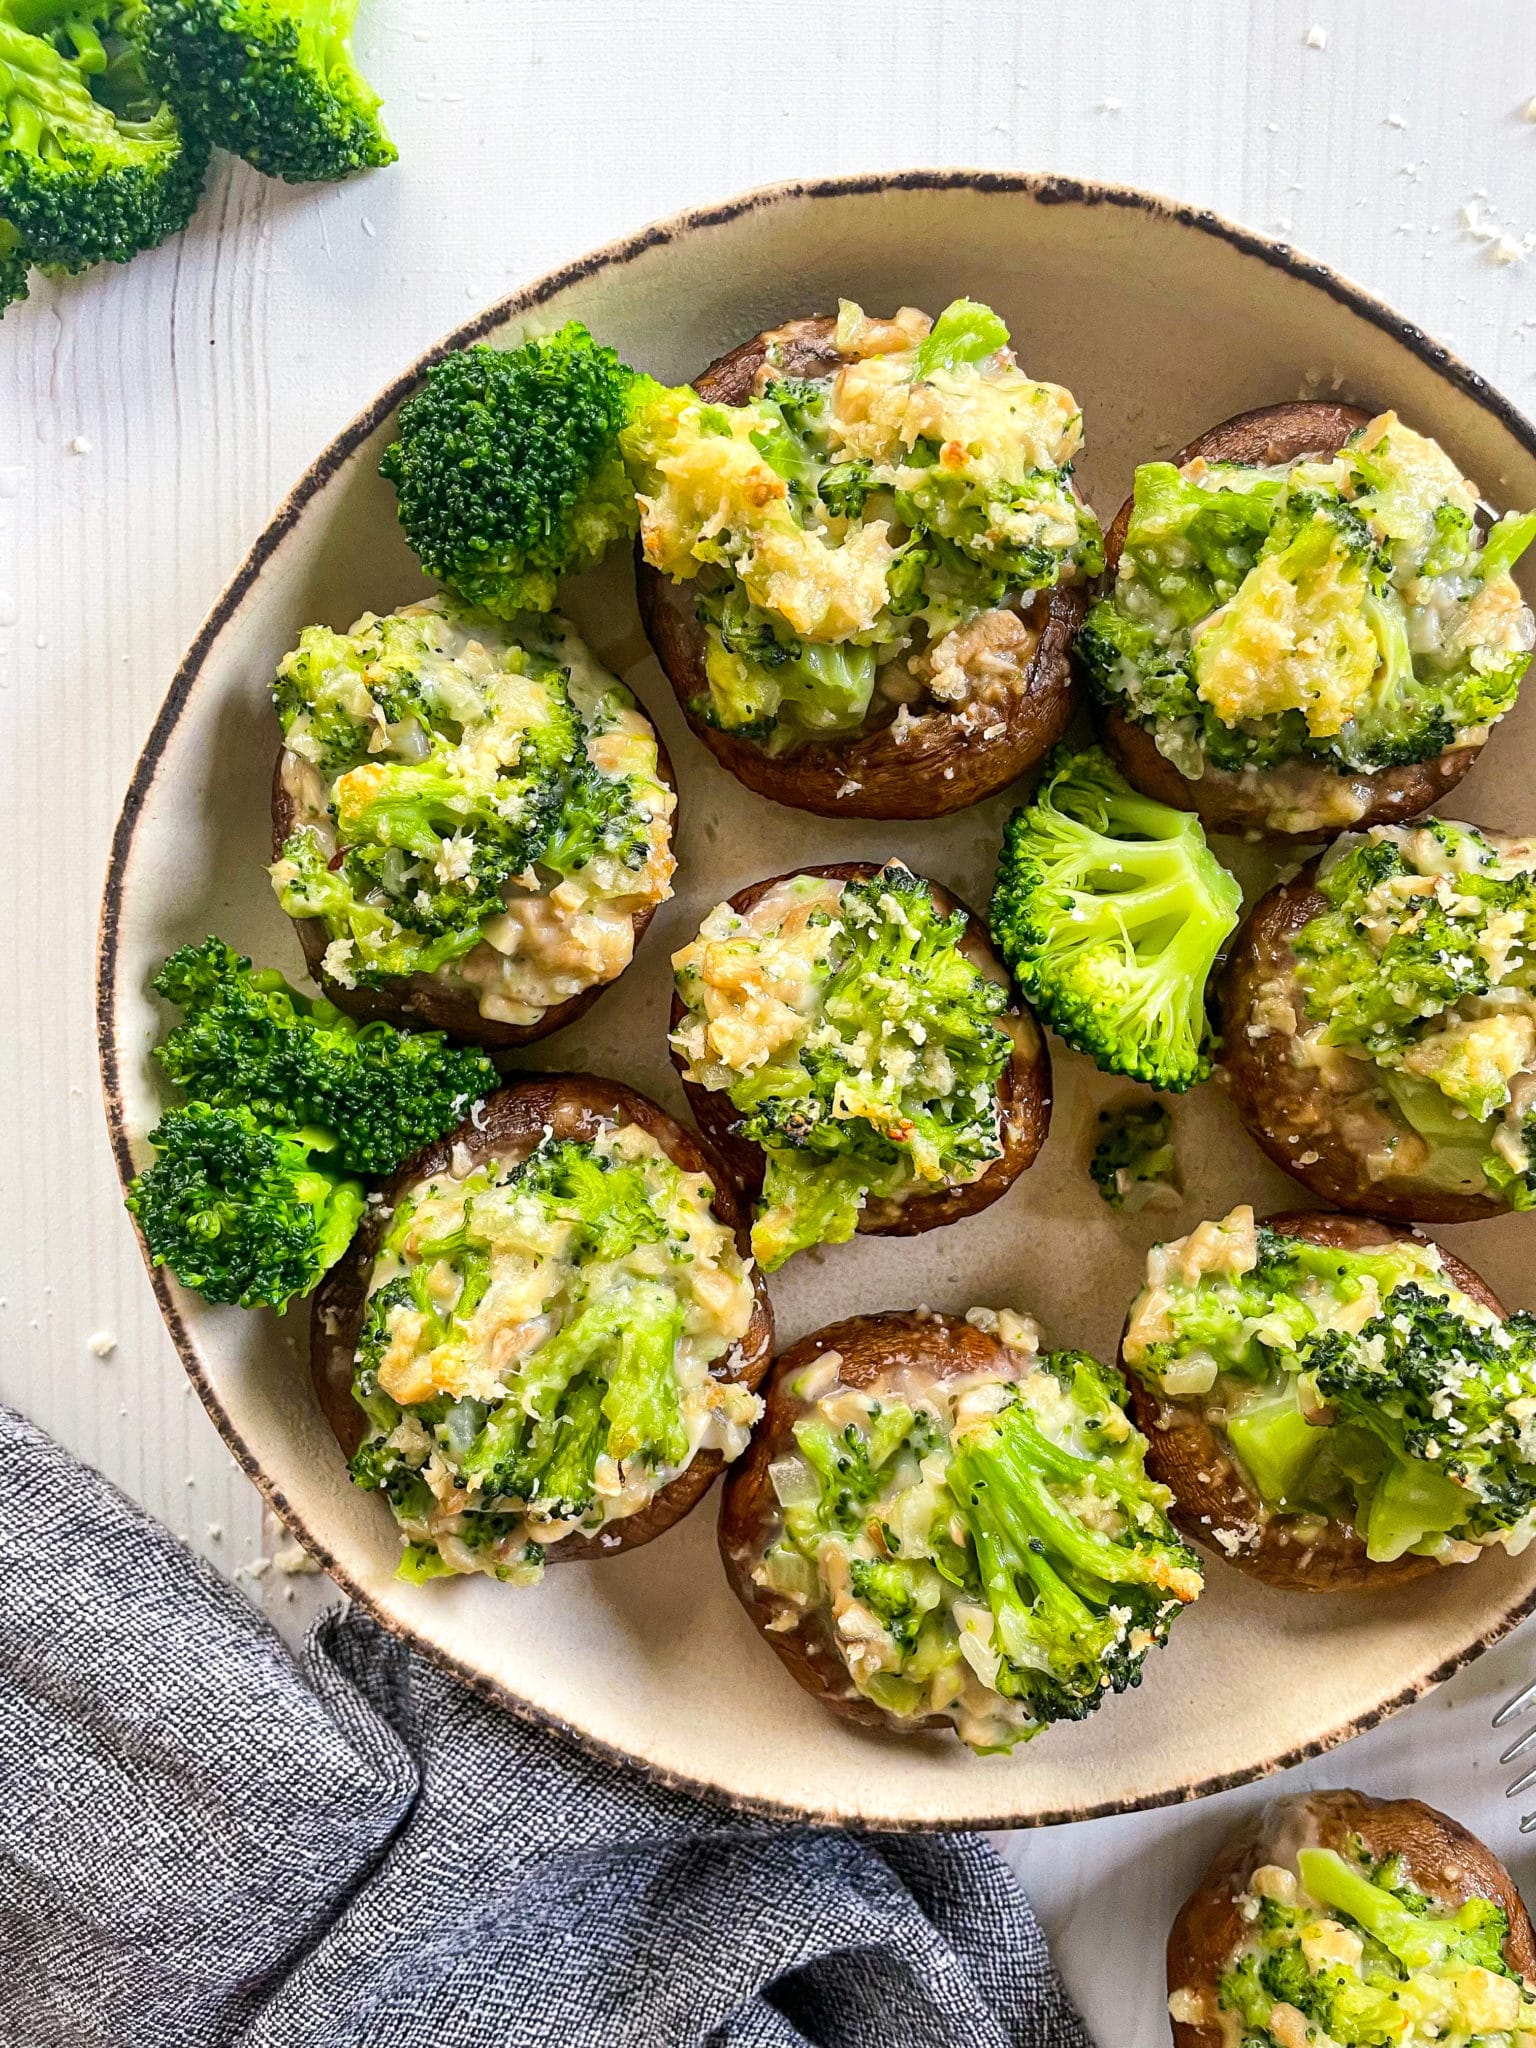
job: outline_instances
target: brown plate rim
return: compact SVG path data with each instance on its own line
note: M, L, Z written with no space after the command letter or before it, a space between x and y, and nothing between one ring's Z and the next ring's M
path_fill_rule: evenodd
M210 611L178 667L137 760L112 837L97 936L95 1006L97 1047L109 1137L120 1180L126 1186L135 1171L125 1113L115 1019L124 879L138 823L164 753L210 650L306 507L441 357L525 316L581 279L626 266L651 250L750 214L790 203L895 192L963 190L1025 199L1040 205L1105 206L1144 213L1205 234L1315 289L1396 340L1500 423L1534 457L1536 427L1476 371L1377 296L1316 259L1217 214L1137 187L1073 177L975 168L911 169L774 183L661 219L553 270L484 309L422 354L336 436L285 497ZM479 1695L529 1722L556 1729L589 1752L733 1812L804 1824L875 1827L892 1832L947 1831L957 1823L929 1815L871 1818L782 1801L748 1798L669 1770L600 1740L491 1681L390 1614L359 1585L312 1532L245 1446L210 1379L165 1275L145 1264L168 1332L192 1384L233 1457L283 1523L345 1593L376 1622ZM1535 1587L1468 1647L1361 1716L1256 1766L1132 1798L1021 1815L1005 1811L964 1823L969 1828L1038 1827L1182 1804L1267 1777L1331 1750L1423 1696L1507 1635L1536 1608Z

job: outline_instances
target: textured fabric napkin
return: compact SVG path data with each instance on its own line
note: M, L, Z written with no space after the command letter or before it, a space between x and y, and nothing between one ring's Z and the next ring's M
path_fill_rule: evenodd
M0 2044L12 2048L556 2048L942 2048L1089 2048L1027 1902L991 1846L978 1837L844 1834L753 1822L592 1759L568 1741L484 1703L351 1610L323 1618L299 1663L232 1587L29 1423L0 1407Z

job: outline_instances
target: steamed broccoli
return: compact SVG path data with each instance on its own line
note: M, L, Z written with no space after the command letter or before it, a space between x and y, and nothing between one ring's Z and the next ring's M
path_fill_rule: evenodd
M0 314L9 305L20 301L28 296L30 263L22 237L9 221L0 217Z
M767 1154L767 1177L752 1240L757 1257L770 1270L813 1243L842 1243L853 1235L867 1199L974 1180L1001 1151L995 1084L1011 1054L1011 1041L997 1020L1007 1004L1006 991L976 968L963 951L966 916L939 914L928 883L894 861L868 880L846 883L835 906L813 912L810 930L826 934L814 975L815 1001L804 1030L765 1061L749 1060L726 1076L716 1064L710 1085L724 1087L740 1117L739 1132ZM692 1016L702 1000L700 978L711 964L706 938L676 957L679 990ZM690 1035L704 1028L701 1022L681 1025L676 1043L691 1060Z
M573 320L552 335L532 339L511 350L481 344L449 354L430 369L424 384L399 410L396 438L381 457L380 473L395 486L404 534L425 568L468 602L501 617L554 606L559 579L592 566L639 525L634 491L619 452L618 435L654 386Z
M135 27L149 75L197 131L267 174L292 182L329 181L396 161L397 153L379 118L379 97L358 72L350 45L358 0L139 0Z
M359 1025L327 1002L298 995L276 970L253 970L251 962L214 936L170 956L154 980L155 991L184 1011L184 1019L154 1051L166 1078L197 1099L221 1108L244 1106L266 1121L320 1127L335 1133L334 1161L352 1173L381 1175L462 1120L471 1104L497 1086L497 1070L480 1051L451 1049L438 1032L403 1033L383 1022Z
M335 1143L329 1132L266 1125L250 1109L195 1102L169 1111L149 1137L157 1158L132 1184L125 1203L138 1222L154 1265L169 1265L182 1281L212 1302L283 1308L292 1296L307 1293L345 1251L362 1216L366 1196L360 1183L330 1170L324 1162Z
M1020 1379L998 1388L998 1403L960 1411L946 1384L904 1401L866 1394L852 1419L849 1390L836 1389L836 1417L818 1400L796 1421L782 1526L754 1575L769 1591L828 1603L831 1635L857 1689L900 1719L938 1713L975 1749L1006 1750L1054 1721L1082 1719L1107 1695L1138 1684L1146 1654L1166 1640L1174 1615L1201 1590L1201 1567L1167 1523L1168 1492L1144 1473L1145 1442L1126 1419L1124 1382L1085 1353L1043 1354Z
M1134 1213L1147 1207L1177 1202L1180 1190L1178 1160L1171 1141L1169 1112L1155 1101L1099 1111L1099 1136L1090 1164L1090 1175L1107 1205Z
M1238 1902L1244 1942L1219 1979L1220 2004L1241 2021L1245 2048L1274 2048L1297 2035L1297 2014L1308 2033L1354 2048L1417 2048L1432 2041L1476 2043L1513 2040L1536 2020L1536 2003L1503 1957L1508 1918L1493 1900L1476 1896L1451 1910L1442 1909L1406 1882L1398 1858L1374 1865L1358 1840L1344 1854L1309 1845L1294 1858L1302 1896L1293 1904L1252 1891Z
M991 908L992 935L1026 997L1069 1044L1089 1054L1097 1065L1175 1092L1185 1091L1210 1071L1209 1033L1204 1004L1206 983L1218 953L1237 923L1241 889L1210 853L1197 818L1134 793L1099 749L1060 749L1051 758L1032 801L1008 820Z
M459 1121L469 1104L496 1085L496 1070L481 1053L449 1049L439 1033L405 1034L384 1023L358 1025L324 1002L299 996L276 971L253 969L249 959L214 937L171 955L155 978L153 988L185 1014L154 1054L167 1078L193 1099L168 1112L149 1140L159 1156L130 1188L127 1206L138 1219L152 1258L212 1301L283 1307L294 1294L307 1293L344 1252L363 1211L364 1189L352 1175L380 1176Z
M145 81L128 38L134 10L122 0L0 0L0 216L8 225L5 278L7 298L19 297L23 263L76 273L104 261L123 262L184 228L201 196L209 148L195 122L184 127Z

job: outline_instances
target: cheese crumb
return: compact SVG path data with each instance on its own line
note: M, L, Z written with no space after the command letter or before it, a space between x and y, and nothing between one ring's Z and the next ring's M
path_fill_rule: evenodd
M319 1573L321 1568L316 1560L298 1544L291 1544L279 1550L273 1560L278 1571L287 1576Z
M87 1346L92 1355L101 1360L105 1360L111 1356L117 1347L118 1340L115 1334L103 1328L91 1334L87 1341Z
M1313 24L1306 31L1303 37L1304 46L1321 51L1327 47L1329 32L1320 24Z
M74 437L69 444L69 451L78 456L83 456L92 452L93 445L89 438L82 434Z

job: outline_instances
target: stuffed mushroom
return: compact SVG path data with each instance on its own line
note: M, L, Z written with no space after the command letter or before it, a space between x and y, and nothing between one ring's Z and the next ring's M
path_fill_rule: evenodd
M1254 908L1228 962L1221 993L1223 1048L1220 1073L1246 1126L1270 1157L1317 1196L1349 1209L1434 1222L1466 1221L1536 1205L1536 843L1434 817L1415 827L1379 827L1338 841L1321 860L1269 892Z
M675 954L671 1049L695 1117L758 1203L751 1244L758 1261L770 1270L811 1245L845 1242L857 1231L911 1236L974 1213L996 1201L1034 1159L1045 1139L1051 1109L1048 1053L1033 1017L1010 1000L1007 976L975 916L945 890L895 862L815 866L755 884L712 910L694 941Z
M1170 1933L1166 1959L1174 2048L1305 2048L1322 2041L1385 2048L1525 2048L1536 2039L1536 1934L1510 1875L1488 1848L1450 1817L1413 1799L1378 1800L1354 1791L1312 1792L1277 1800L1238 1828L1181 1909Z
M600 667L567 623L554 615L495 620L443 594L382 618L368 613L346 634L312 626L280 666L273 691L284 738L273 785L274 886L283 909L296 920L309 966L335 1004L353 1014L419 1021L484 1044L512 1047L572 1023L625 968L655 908L671 894L673 793L670 768L655 732L627 690Z
M1008 1750L1054 1721L1083 1719L1110 1694L1138 1684L1145 1659L1203 1585L1200 1565L1166 1521L1167 1492L1143 1470L1144 1443L1125 1415L1126 1389L1116 1374L1081 1352L1043 1352L1034 1322L1014 1312L975 1308L963 1319L922 1311L854 1317L807 1337L778 1360L768 1391L765 1418L725 1487L718 1533L731 1586L796 1680L841 1717L902 1732L947 1728L978 1752Z
M1148 1253L1145 1284L1129 1310L1120 1360L1134 1387L1133 1414L1149 1440L1148 1468L1173 1491L1173 1519L1187 1534L1259 1579L1291 1590L1322 1591L1386 1585L1477 1558L1495 1544L1518 1554L1536 1532L1536 1315L1508 1314L1477 1274L1434 1243L1398 1227L1340 1215L1282 1214L1259 1224L1245 1206Z
M1061 736L1072 706L1067 650L1103 557L1100 528L1071 481L1083 426L1072 394L1020 370L1003 323L990 309L961 299L934 320L910 307L880 319L845 301L836 316L801 319L759 335L710 366L691 389L649 392L619 439L641 506L639 596L646 629L692 728L728 770L760 795L816 813L889 819L939 816L971 804L1013 781Z
M414 1580L477 1572L520 1583L539 1578L546 1560L595 1557L651 1540L692 1508L727 1461L742 1454L763 1405L754 1390L769 1365L773 1327L765 1292L752 1269L737 1198L700 1142L640 1094L588 1075L522 1081L488 1098L467 1122L403 1166L314 1300L311 1365L318 1395L360 1486L384 1494L403 1533L402 1577Z
M1147 794L1196 812L1210 829L1321 838L1353 825L1402 821L1426 809L1462 779L1495 722L1511 709L1536 641L1536 625L1509 571L1536 534L1536 512L1486 523L1477 490L1438 445L1387 412L1373 417L1351 406L1300 402L1240 415L1197 439L1172 462L1145 463L1105 542L1110 589L1091 609L1076 648L1095 694L1104 742L1131 781Z

